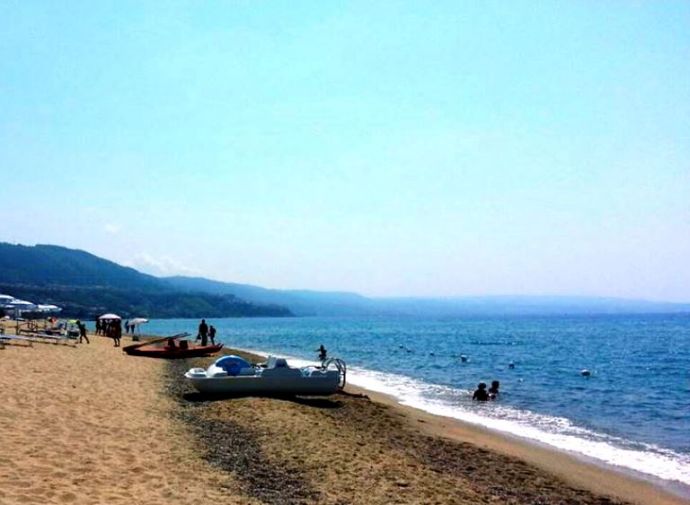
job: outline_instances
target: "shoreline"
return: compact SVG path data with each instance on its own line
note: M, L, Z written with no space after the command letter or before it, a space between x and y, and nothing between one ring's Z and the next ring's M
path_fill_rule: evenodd
M8 346L0 351L0 362L5 386L0 392L0 419L10 427L0 446L0 462L8 467L0 478L0 502L5 503L85 504L112 503L182 504L210 500L237 504L292 503L356 504L423 503L472 505L477 503L614 505L626 503L674 505L688 502L655 487L576 460L570 456L509 439L483 429L399 404L394 398L353 386L331 397L299 397L285 398L243 397L218 401L198 395L180 375L190 367L208 365L215 357L173 361L127 356L108 339L90 335L91 343L74 347L50 345Z
M359 394L365 394L373 400L403 411L415 423L422 424L427 432L432 435L470 443L520 459L552 473L577 486L586 488L598 492L602 491L633 503L690 504L690 487L681 482L669 481L622 466L616 466L593 457L559 448L543 442L456 418L433 413L416 406L405 405L402 400L391 394L374 390L347 382L346 390ZM261 350L226 347L227 352L234 350L264 358L268 355ZM617 490L631 488L630 492L619 492Z
M648 481L645 477L632 475L622 468L620 470L583 456L569 453L547 445L453 418L436 415L417 408L403 405L395 397L356 386L349 385L345 388L355 394L364 394L370 397L373 401L388 405L403 412L411 424L418 424L421 430L431 435L467 443L519 459L557 476L572 485L586 489L595 493L608 495L633 503L652 503L662 505L673 505L690 504L690 497L671 491L662 485Z
M428 412L420 408L406 405L393 395L371 390L361 386L348 383L345 390L354 394L365 395L373 401L389 406L404 413L411 425L416 426L429 435L472 444L510 457L514 457L555 475L575 486L611 496L634 503L651 503L663 505L677 505L690 504L690 486L660 479L623 467L618 467L585 455L566 451L545 443L458 419ZM232 347L224 347L225 352L236 351L261 358L268 356L260 350L250 350Z
M591 490L572 485L550 472L526 463L518 458L481 447L481 445L452 439L421 429L419 418L411 416L404 410L351 389L328 397L242 397L224 398L201 395L179 377L186 368L208 365L214 358L197 358L188 362L172 361L168 363L168 393L177 401L181 419L196 436L196 442L204 459L215 467L239 476L245 496L269 503L315 503L385 505L396 503L474 504L479 503L608 505L630 503L659 503L658 500L643 502L624 501L598 489ZM251 361L263 361L263 357L227 348L226 353L236 353Z

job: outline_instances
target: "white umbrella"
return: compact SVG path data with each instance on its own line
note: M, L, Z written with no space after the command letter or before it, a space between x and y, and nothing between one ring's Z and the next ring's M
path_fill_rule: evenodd
M4 309L14 310L16 315L20 316L22 312L31 312L37 309L37 305L31 302L23 300L17 299L13 299L12 301L4 305Z
M102 315L97 319L102 320L121 320L121 317L115 314L109 313L107 314Z
M14 319L19 320L22 316L22 312L31 312L37 309L37 306L31 302L14 298L10 302L3 305L3 309L8 310L14 310Z
M129 321L130 326L133 328L132 331L132 339L136 341L140 340L139 339L140 329L140 325L143 324L148 323L148 319L144 318L134 318ZM135 329L136 331L136 336L134 333Z
M11 301L15 299L13 296L9 295L0 294L0 304L10 303Z
M54 312L59 312L63 309L55 305L51 304L47 304L45 305L39 304L38 307L38 311L41 312L49 313Z
M36 308L36 305L33 303L28 301L17 299L15 299L10 302L9 303L10 306L24 310L28 310Z

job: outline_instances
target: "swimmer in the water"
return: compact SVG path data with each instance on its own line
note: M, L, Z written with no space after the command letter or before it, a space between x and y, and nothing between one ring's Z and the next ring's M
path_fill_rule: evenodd
M497 398L499 394L499 390L500 382L496 380L492 381L491 386L488 391L489 397L493 400Z
M475 391L473 395L473 400L480 401L487 401L489 400L489 396L486 390L486 384L482 382L478 384L478 388Z

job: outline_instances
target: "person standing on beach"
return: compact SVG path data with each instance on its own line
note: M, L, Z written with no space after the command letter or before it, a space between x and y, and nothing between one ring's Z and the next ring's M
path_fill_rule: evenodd
M77 320L77 325L79 329L79 343L82 343L82 339L86 340L87 344L90 344L90 342L87 335L87 329L85 323L80 322L82 321Z
M317 351L319 352L319 360L323 362L324 361L326 360L327 356L327 351L323 344L322 343Z
M120 347L120 342L122 334L122 330L121 321L114 321L110 323L112 330L112 337L115 343L113 347Z
M208 333L208 326L205 321L205 319L202 319L198 329L197 341L200 337L202 346L206 346L207 345Z
M216 329L213 325L210 325L209 330L209 334L210 340L212 345L215 345L215 341Z

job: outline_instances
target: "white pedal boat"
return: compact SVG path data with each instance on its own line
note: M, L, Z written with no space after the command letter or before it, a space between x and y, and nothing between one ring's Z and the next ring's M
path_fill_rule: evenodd
M220 358L207 368L192 368L186 372L185 376L199 392L213 394L236 395L251 395L255 394L272 395L330 395L340 390L345 386L346 374L346 365L344 361L334 358L324 361L321 366L290 367L285 359L270 356L264 365L254 366L239 356L229 355Z

